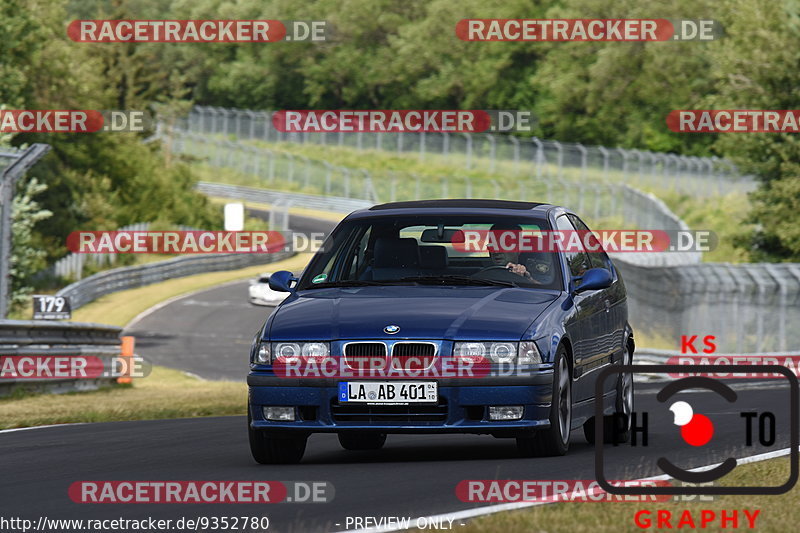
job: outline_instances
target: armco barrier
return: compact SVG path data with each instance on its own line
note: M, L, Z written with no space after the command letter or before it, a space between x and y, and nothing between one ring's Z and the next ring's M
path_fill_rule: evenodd
M111 369L112 360L120 355L120 335L122 328L115 326L91 323L14 320L0 320L0 362L6 356L92 356L101 358L104 363L104 371ZM72 379L40 378L7 379L0 377L0 397L10 394L16 388L39 392L65 392L79 390L88 390L113 383L116 379L110 376L106 377Z
M104 295L124 290L140 287L167 280L202 273L236 269L254 265L270 263L291 257L293 252L282 252L266 254L246 253L238 254L220 254L185 256L149 264L118 268L97 273L60 290L56 295L69 297L72 309L76 309Z

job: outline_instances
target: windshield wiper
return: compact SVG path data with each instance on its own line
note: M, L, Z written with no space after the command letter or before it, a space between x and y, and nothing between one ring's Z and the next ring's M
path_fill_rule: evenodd
M492 286L517 287L517 284L509 281L504 281L481 278L474 278L470 276L462 275L439 275L437 276L414 276L401 278L399 281L404 282L414 282L423 284L427 283L445 285L451 284L460 285L473 285Z
M373 286L381 286L393 284L394 280L381 281L359 280L341 280L337 281L324 282L308 285L305 289L325 288L336 287L350 287Z

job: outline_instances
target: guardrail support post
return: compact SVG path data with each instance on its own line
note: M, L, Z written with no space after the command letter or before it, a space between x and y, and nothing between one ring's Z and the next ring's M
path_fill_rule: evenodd
M12 238L11 232L13 200L16 183L19 178L34 164L50 150L50 144L37 143L32 145L18 155L15 161L6 167L2 174L2 179L0 183L0 200L2 204L2 211L0 221L0 319L7 317L10 293L10 269Z

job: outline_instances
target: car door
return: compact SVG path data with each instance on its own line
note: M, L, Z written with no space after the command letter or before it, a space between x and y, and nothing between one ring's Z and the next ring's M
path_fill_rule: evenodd
M603 268L609 271L612 277L612 285L608 288L597 292L602 294L604 312L598 315L598 322L599 348L602 354L602 365L621 358L624 345L624 332L627 321L627 304L624 287L620 277L614 268L607 254L599 247L597 251L587 252L592 268ZM583 231L591 231L577 216L570 214L568 216L576 229Z
M589 380L581 378L598 365L601 352L598 337L602 334L599 323L601 319L600 314L605 312L602 291L586 291L572 295L574 312L565 325L566 330L572 343L574 363L573 376L575 380L574 390L574 400L579 401L591 398L594 393L594 383ZM591 267L589 255L581 246L571 246L563 252L570 276L574 278L581 276ZM569 236L576 230L566 215L561 215L556 220L557 229Z

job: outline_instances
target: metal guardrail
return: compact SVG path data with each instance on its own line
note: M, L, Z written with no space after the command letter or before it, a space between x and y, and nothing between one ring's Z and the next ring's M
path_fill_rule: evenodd
M108 371L108 377L79 378L73 379L39 377L35 378L10 379L0 378L0 397L10 394L14 389L22 388L27 391L44 392L62 392L93 389L116 382L116 377L111 376L111 360L120 355L120 335L122 327L91 323L12 320L0 320L0 360L7 356L92 356L102 358L104 365L104 373Z
M116 262L118 255L115 253L76 253L72 252L58 260L48 267L37 273L37 277L51 277L53 276L70 280L80 280L83 276L83 271L86 264L90 264L96 267L104 267L108 265L108 269ZM148 231L151 225L149 222L142 222L120 227L116 231L121 232ZM177 229L183 231L196 231L200 229L198 228L182 225L178 225Z
M290 257L294 253L282 251L268 254L218 254L186 256L148 264L117 268L95 274L61 289L56 295L69 297L72 309L76 309L104 295L123 290L140 287L167 280L202 273L236 269L254 265L271 263Z

